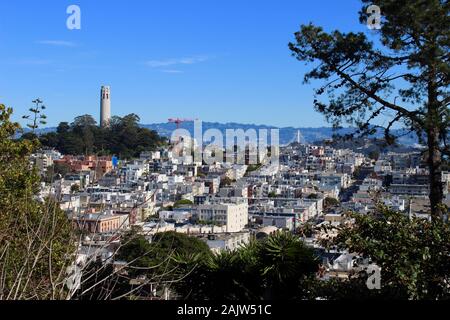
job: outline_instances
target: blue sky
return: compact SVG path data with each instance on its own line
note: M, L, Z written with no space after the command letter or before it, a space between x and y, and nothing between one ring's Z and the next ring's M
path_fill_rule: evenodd
M323 26L327 30L368 30L358 22L359 0L336 1L330 0L305 1L275 0L141 0L116 1L95 0L67 1L39 0L0 1L0 102L14 108L16 121L25 113L34 98L41 97L46 103L49 126L55 126L62 121L71 121L75 116L88 113L98 118L100 85L110 85L112 92L112 111L116 116L134 112L140 116L142 123L166 122L169 117L197 118L207 121L253 123L279 126L312 127L325 125L323 117L314 111L312 88L301 84L305 66L291 57L287 45L301 24L312 22ZM67 7L73 3L81 7L81 30L70 30L66 28Z

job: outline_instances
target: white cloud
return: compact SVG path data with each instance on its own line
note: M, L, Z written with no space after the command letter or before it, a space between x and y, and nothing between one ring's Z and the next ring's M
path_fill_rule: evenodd
M77 45L73 42L60 40L44 40L42 41L37 41L38 44L55 46L66 47L74 47Z
M208 58L207 56L192 56L194 57L175 58L159 60L149 60L145 62L145 63L148 67L155 68L171 66L178 65L190 65L203 62L209 59Z
M170 69L168 70L163 70L161 71L165 73L169 73L176 74L183 73L183 71L179 70Z

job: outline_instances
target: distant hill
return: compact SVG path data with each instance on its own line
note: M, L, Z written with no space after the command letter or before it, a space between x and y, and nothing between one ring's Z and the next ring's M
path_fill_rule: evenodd
M285 127L280 128L264 125L229 123L203 122L203 131L214 128L220 130L224 136L227 129L242 129L244 130L253 129L257 130L262 129L279 129L280 140L280 144L284 145L297 141L298 130L299 132L300 130L301 142L312 143L330 138L337 133L342 135L353 133L355 130L351 128L343 128L336 132L331 127L321 127L315 128L307 127L303 128ZM169 137L176 128L175 124L169 123L159 123L155 124L147 124L142 126L156 131L163 136ZM414 146L417 142L417 137L413 133L400 138L398 143L407 146ZM194 130L194 126L193 122L183 123L182 128L188 130L193 137ZM373 138L383 139L383 134L380 130ZM404 130L394 130L393 133L399 135L404 134Z
M253 129L257 130L262 129L279 129L280 140L280 144L285 145L297 141L297 132L300 131L302 143L312 143L326 139L330 139L335 134L350 134L354 132L354 129L350 128L343 128L336 132L331 127L320 127L316 128L306 127L302 128L286 127L281 128L265 125L230 123L203 122L203 131L210 129L217 129L221 131L225 137L226 129L242 129L244 130ZM176 125L172 123L157 123L153 124L142 124L141 127L157 131L158 134L165 137L170 137L174 129L176 129ZM400 138L398 143L407 146L413 146L417 144L417 137L413 133ZM186 122L188 123L183 123L182 128L188 130L193 137L194 133L194 126L193 122ZM54 131L56 131L56 128L44 128L36 131L38 134L42 134ZM380 130L374 137L380 139L384 138L382 133ZM403 133L403 130L394 130L393 132L399 135Z

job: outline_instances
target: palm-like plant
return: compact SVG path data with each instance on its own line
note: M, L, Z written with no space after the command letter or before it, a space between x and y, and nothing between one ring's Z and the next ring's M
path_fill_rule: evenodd
M30 120L32 121L26 125L31 131L34 135L35 131L39 128L39 125L43 125L47 124L46 119L48 118L42 113L46 108L43 104L42 100L38 98L38 99L33 100L34 107L29 108L29 110L31 114L30 115L26 115L21 118L25 119Z
M306 247L298 237L288 233L280 232L261 242L252 241L246 246L234 251L226 251L199 259L179 260L179 264L185 266L179 269L187 275L184 280L177 284L177 290L182 297L187 299L228 300L253 300L276 299L289 299L301 297L304 291L302 284L313 277L318 267L318 262L311 249Z
M302 281L315 273L318 269L318 261L311 249L307 247L298 237L286 232L279 232L268 238L261 244L259 249L260 271L266 287L265 294L265 299L275 299L295 295Z

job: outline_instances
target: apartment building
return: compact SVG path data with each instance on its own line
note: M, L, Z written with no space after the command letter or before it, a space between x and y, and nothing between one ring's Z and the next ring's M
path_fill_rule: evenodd
M226 226L226 232L239 232L243 230L248 223L248 203L222 203L220 204L204 204L200 205L197 209L197 216L200 221L209 223L213 223Z

